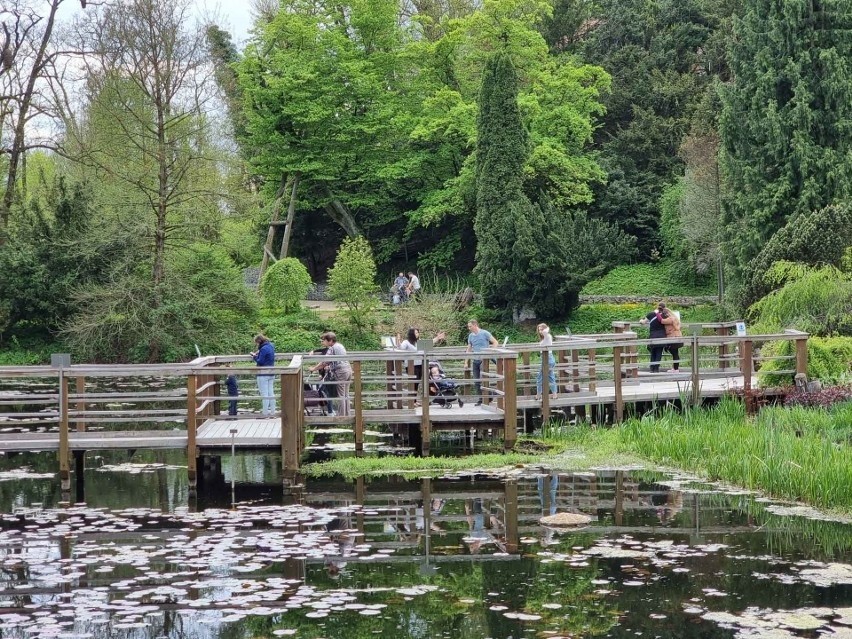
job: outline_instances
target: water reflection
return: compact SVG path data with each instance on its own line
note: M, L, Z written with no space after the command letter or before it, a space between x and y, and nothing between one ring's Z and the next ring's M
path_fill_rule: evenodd
M4 474L25 464L36 474L56 463L33 455L0 460L0 637L94 636L99 637L365 637L380 634L404 638L449 637L596 636L733 637L761 636L810 637L816 632L840 634L852 615L852 537L848 525L775 515L749 495L724 493L677 476L616 470L581 473L518 470L506 477L475 475L410 481L402 478L309 480L298 490L283 494L276 461L246 454L207 459L197 500L188 496L184 461L179 454L159 452L86 460L86 505L61 505L54 479ZM565 512L587 514L592 522L580 531L541 526L540 517ZM229 499L233 480L237 504Z

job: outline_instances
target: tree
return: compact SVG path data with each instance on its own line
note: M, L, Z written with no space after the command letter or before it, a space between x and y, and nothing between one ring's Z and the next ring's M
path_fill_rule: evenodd
M594 202L588 210L592 215L615 224L637 238L641 256L648 260L660 247L660 199L665 188L676 180L684 169L678 150L691 129L698 107L718 76L726 73L725 62L715 43L732 11L732 2L705 3L700 0L663 0L656 2L641 0L560 0L555 3L554 18L545 24L545 31L551 50L578 55L591 64L599 65L613 76L612 92L604 96L605 115L595 133L595 147L609 179L603 184L595 184Z
M529 266L538 251L533 225L541 222L541 211L533 206L523 191L523 166L529 153L527 133L522 121L517 101L518 90L515 69L509 54L501 51L491 58L483 75L477 124L476 171L476 216L474 224L477 241L477 262L474 272L479 279L481 292L488 305L516 310L525 307L529 296Z
M372 327L375 311L378 306L378 290L375 282L376 266L370 246L365 237L359 236L354 238L346 238L340 248L334 266L328 271L328 289L332 299L345 305L346 309L345 313L356 332L361 335Z
M284 314L293 313L299 309L301 301L305 299L312 286L312 281L305 266L296 258L284 258L273 264L262 277L260 287L264 303L270 308L279 308Z
M90 106L86 117L79 122L68 120L69 150L78 161L123 184L150 211L152 248L152 281L155 287L165 281L166 247L172 237L185 232L192 223L175 216L175 212L203 199L212 201L215 194L200 186L199 175L215 175L216 169L209 143L209 121L204 114L205 105L210 96L207 87L209 69L206 64L203 29L187 29L192 8L188 0L123 0L101 7L75 25L79 45L86 66Z
M836 267L841 267L852 243L852 205L830 206L823 209L798 216L776 232L749 264L745 273L747 284L744 295L744 301L749 304L770 293L777 283L765 275L771 270L774 263L782 261L793 262L810 266L826 265Z
M53 44L53 34L57 13L64 0L47 0L44 11L37 11L35 0L11 0L0 5L2 20L2 45L0 49L0 155L7 155L5 187L0 204L0 244L3 244L3 232L8 225L11 209L16 199L20 167L29 149L49 146L45 141L28 140L28 133L34 128L31 123L34 118L54 113L45 97L49 92L44 85L54 73L54 67L59 53Z
M742 17L736 20L729 50L733 80L721 90L723 108L721 120L722 162L727 188L723 201L724 249L734 277L743 281L745 268L777 230L798 217L852 197L852 138L848 127L852 117L852 85L848 82L852 50L847 1L827 0L817 3L794 0L746 0Z

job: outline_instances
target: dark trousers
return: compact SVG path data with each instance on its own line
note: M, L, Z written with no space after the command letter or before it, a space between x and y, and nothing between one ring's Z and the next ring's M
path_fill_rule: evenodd
M650 364L650 372L659 372L661 358L665 347L662 345L652 345L648 348L650 348L651 361Z
M672 368L675 370L679 370L679 351L680 345L676 344L674 345L668 345L665 350L667 350L671 355L673 360L673 364Z
M226 386L229 397L236 398L239 394L237 379L233 374L226 377ZM232 416L237 415L237 399L230 399L228 405L228 414Z

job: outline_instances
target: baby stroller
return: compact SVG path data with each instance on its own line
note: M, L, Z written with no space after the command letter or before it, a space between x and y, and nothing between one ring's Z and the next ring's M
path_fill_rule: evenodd
M431 361L429 364L429 388L430 404L440 405L446 408L452 408L453 402L457 402L460 408L465 404L456 391L456 384L452 380L448 379L439 362Z
M325 377L320 377L317 381L312 383L310 376L305 382L303 391L305 415L326 415L328 399L322 383Z

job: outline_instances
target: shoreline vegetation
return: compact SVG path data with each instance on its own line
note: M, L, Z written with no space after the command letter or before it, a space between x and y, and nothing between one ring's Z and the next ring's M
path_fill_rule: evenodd
M711 408L688 409L682 412L667 409L661 414L628 420L618 427L575 426L556 421L546 425L543 435L519 440L519 451L506 455L490 453L458 457L408 457L346 458L304 466L309 476L340 474L345 476L406 474L425 475L464 471L498 471L527 464L562 470L585 470L597 467L638 466L653 469L681 470L713 482L718 481L761 493L771 498L799 502L838 513L852 513L852 458L849 454L849 442L852 437L852 402L847 401L828 408L767 407L753 417L747 417L743 402L730 398Z

